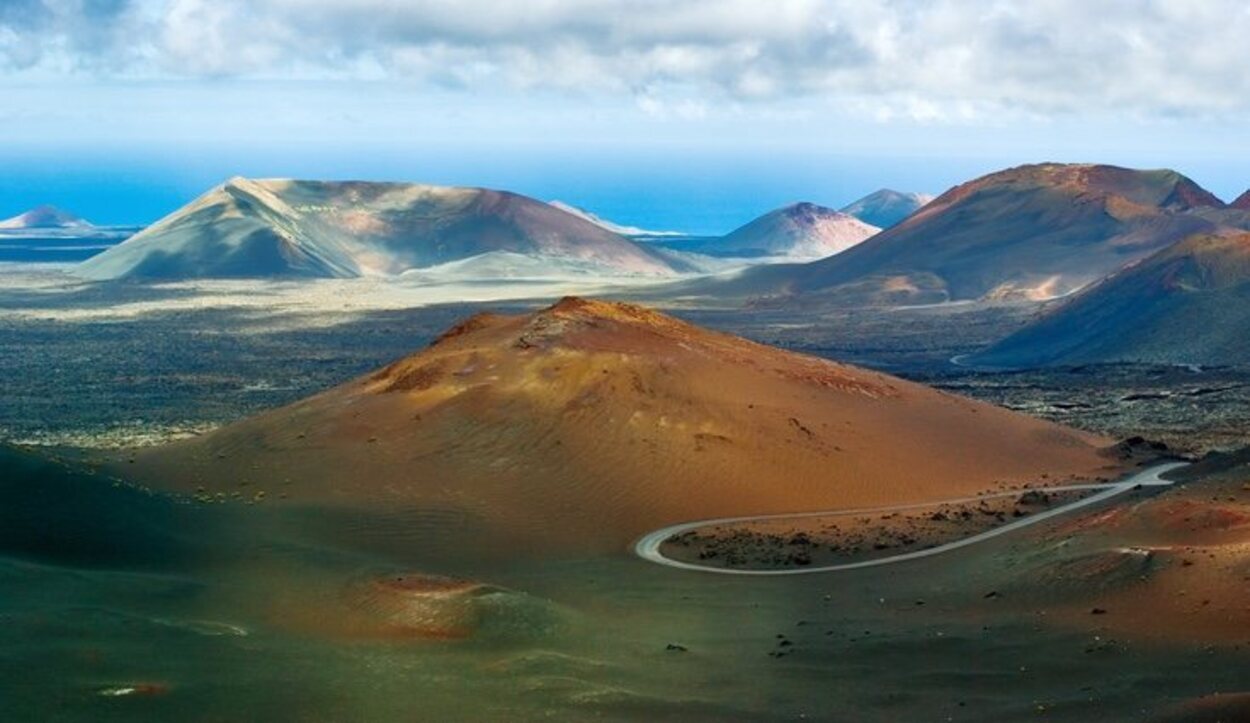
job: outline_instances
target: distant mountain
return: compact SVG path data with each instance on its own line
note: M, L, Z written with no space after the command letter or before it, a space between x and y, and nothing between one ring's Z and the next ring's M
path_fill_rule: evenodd
M990 366L1023 367L1117 361L1137 361L1223 365L1250 363L1250 249L1250 233L1198 234L1162 251L1092 287L1045 316L987 350L968 359L971 363Z
M822 258L844 251L877 233L879 229L844 213L808 202L800 202L766 213L724 236L714 237L691 237L658 241L661 245L674 250L716 257L744 259L753 258L766 261L787 260L809 260Z
M582 264L606 275L668 276L679 270L679 263L621 236L543 202L504 191L391 183L235 179L218 187L134 237L78 266L79 273L89 278L302 277L346 277L392 275L500 251Z
M552 206L565 212L579 217L616 234L629 237L673 237L684 236L683 232L671 231L662 231L650 230L634 226L620 225L605 219L587 210L557 200L549 201Z
M799 258L821 258L842 252L876 234L880 229L847 214L808 202L799 202L770 212L733 231L719 240L717 246L722 255L755 256L787 256Z
M902 192L886 189L881 189L842 208L841 212L855 217L871 225L884 229L894 226L936 198L929 194Z
M1250 190L1248 190L1230 204L1230 207L1240 210L1250 211Z
M43 205L15 217L0 221L0 230L49 229L88 229L93 228L92 224L76 216L49 205Z
M903 222L836 256L806 264L750 268L731 278L690 282L684 293L755 299L755 303L890 305L1007 298L1049 299L1073 292L1194 233L1212 230L1223 223L1215 218L1226 212L1224 203L1186 177L1170 170L1142 171L1107 166L1046 164L1015 168L985 176L947 191Z

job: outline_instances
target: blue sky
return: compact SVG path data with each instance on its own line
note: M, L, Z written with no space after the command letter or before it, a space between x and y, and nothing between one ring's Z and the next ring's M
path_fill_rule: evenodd
M708 233L724 231L772 207L799 199L839 205L882 186L933 192L999 167L1044 160L1107 162L1140 167L1174 167L1227 199L1250 187L1250 49L1250 9L1233 0L981 2L882 0L534 0L528 3L462 0L2 0L0 15L0 217L39 203L53 202L101 223L150 222L231 175L377 179L492 186L574 203L624 223Z

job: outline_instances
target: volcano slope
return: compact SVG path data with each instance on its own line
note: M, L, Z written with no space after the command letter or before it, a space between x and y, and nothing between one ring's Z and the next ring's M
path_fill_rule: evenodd
M1126 361L1220 365L1250 364L1250 282L1250 233L1230 233L1193 236L1107 279L985 351L969 358L972 363L996 367L1020 367Z
M1104 635L1177 642L1243 646L1250 642L1250 610L1245 593L1250 582L1250 448L1238 452L1213 454L1172 475L1181 483L1157 495L1066 523L1031 541L1012 569L1013 587L1030 606L1046 605L1053 621L1097 630Z
M1224 203L1183 175L1170 170L1146 171L1098 165L1038 164L1009 169L978 178L947 191L902 222L835 256L805 264L750 268L736 277L688 282L681 288L686 294L753 299L758 304L908 305L984 299L1043 300L1065 295L1192 234L1217 228L1227 211Z
M1099 450L1108 441L875 372L783 351L705 330L637 306L567 298L534 314L515 316L477 315L455 326L425 350L329 391L186 441L135 453L124 472L142 483L208 497L241 495L271 504L392 511L438 527L437 539L476 554L507 555L623 551L638 535L658 527L692 519L940 500L1038 480L1045 475L1052 481L1116 474L1112 460Z

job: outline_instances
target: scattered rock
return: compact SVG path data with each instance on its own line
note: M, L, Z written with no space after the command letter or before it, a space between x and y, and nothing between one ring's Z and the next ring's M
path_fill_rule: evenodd
M123 697L132 696L151 697L163 695L169 692L169 685L158 682L141 682L128 685L105 688L98 691L99 695L106 697Z

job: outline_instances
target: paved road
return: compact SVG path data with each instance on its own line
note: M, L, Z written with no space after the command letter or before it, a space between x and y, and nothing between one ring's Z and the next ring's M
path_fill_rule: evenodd
M811 567L780 569L732 569L706 566L674 560L663 556L659 548L669 538L688 531L709 526L787 519L856 515L921 509L946 504L960 504L1021 495L1022 490L916 504L871 508L734 517L689 522L663 528L647 534L635 542L634 551L642 559L669 567L710 573L763 576L807 574L850 570L894 564L938 555L987 540L1085 507L1097 504L1140 487L1169 486L1174 483L1162 478L1162 474L1186 466L1185 461L1158 465L1114 483L1102 484L1087 484L1033 488L1038 491L1057 492L1080 490L1099 490L1096 494L1046 511L1037 513L972 536L931 548L860 562Z

